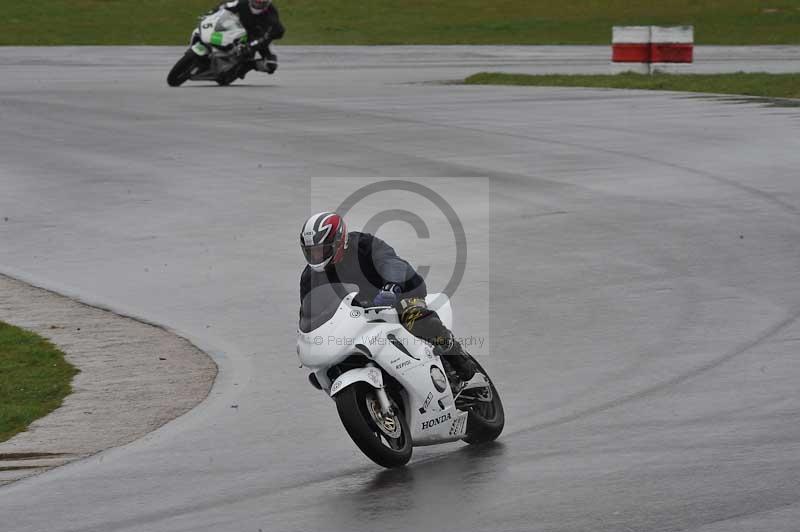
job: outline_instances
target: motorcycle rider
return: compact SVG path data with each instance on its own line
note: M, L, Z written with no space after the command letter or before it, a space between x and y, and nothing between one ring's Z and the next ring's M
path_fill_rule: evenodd
M475 366L453 334L441 321L437 313L426 306L425 297L427 293L425 282L409 263L398 256L390 245L371 234L359 232L348 232L343 217L333 212L320 212L308 218L301 229L300 242L307 264L301 275L300 283L301 301L314 289L325 284L350 283L358 285L360 291L357 299L366 301L376 306L394 306L404 327L413 335L432 344L458 378L464 382L472 378L476 370Z
M270 0L233 0L218 6L213 12L223 8L237 15L248 36L249 42L266 36L265 41L253 51L258 51L262 59L249 61L239 74L239 78L244 78L247 72L254 69L272 74L277 68L277 56L271 52L269 46L272 41L283 37L285 29L280 20L277 8Z

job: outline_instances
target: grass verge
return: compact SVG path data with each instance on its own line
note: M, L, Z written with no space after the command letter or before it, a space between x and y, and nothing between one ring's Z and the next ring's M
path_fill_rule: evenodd
M800 74L737 73L704 75L696 74L663 74L645 75L629 73L613 75L536 75L493 73L479 73L465 79L466 84L485 85L549 86L658 90L741 95L775 98L800 98Z
M35 334L7 324L0 322L0 442L7 440L16 434L26 429L33 421L46 415L61 405L63 398L71 392L71 379L79 371L64 359L64 354L47 340Z
M627 0L501 0L405 0L275 0L287 29L286 44L609 44L613 25L659 25L692 24L696 26L696 39L699 44L800 44L800 2L796 0L719 0L711 1L683 0L631 2ZM129 44L178 45L186 43L199 15L214 6L214 0L49 0L41 2L6 2L3 8L4 31L0 33L0 45Z

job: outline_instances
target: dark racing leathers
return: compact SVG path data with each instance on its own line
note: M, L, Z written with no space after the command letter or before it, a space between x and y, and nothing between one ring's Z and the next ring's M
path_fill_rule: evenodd
M277 57L270 51L269 46L273 40L281 39L286 31L280 20L278 10L274 3L270 5L269 9L261 14L255 15L250 11L248 0L234 0L220 5L214 11L223 8L237 15L241 23L247 32L248 40L252 41L266 37L263 43L255 49L270 66L264 70L271 74L277 67ZM257 67L256 61L251 61L241 74L242 78L247 71Z
M441 321L437 313L425 306L426 287L425 282L409 263L398 256L392 247L382 240L368 233L350 232L348 236L348 246L341 261L322 272L316 272L307 266L302 273L300 282L301 302L311 290L326 284L356 284L359 289L358 300L370 305L381 288L389 282L400 286L401 290L396 308L402 324L411 334L434 345L441 355L454 355L445 358L462 379L469 379L475 371L460 345Z

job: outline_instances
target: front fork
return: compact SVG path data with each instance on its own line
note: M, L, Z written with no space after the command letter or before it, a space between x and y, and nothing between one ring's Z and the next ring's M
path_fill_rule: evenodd
M375 388L375 392L381 409L381 413L385 415L390 416L394 415L388 395L386 392L385 387ZM368 367L378 367L374 364L369 362Z

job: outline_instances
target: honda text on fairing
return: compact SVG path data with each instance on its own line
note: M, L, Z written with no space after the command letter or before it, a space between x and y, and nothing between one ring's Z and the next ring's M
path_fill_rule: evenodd
M255 51L263 48L270 39L268 33L249 42L247 31L236 14L223 7L215 12L202 18L198 26L192 34L189 48L168 74L167 81L170 86L177 87L188 81L213 81L222 86L229 85L238 78L243 78L248 71L254 69L270 73L274 72L275 65L268 62L255 60Z
M441 358L430 344L414 336L402 326L395 308L370 306L358 300L357 292L342 284L330 284L315 288L302 301L297 350L302 365L312 370L309 379L313 385L334 399L340 419L349 435L362 452L379 465L389 468L402 466L409 461L413 447L461 440L473 444L495 440L504 428L504 410L496 388L482 367L472 359L478 370L470 380L451 387ZM450 301L445 294L429 294L426 299L448 326L453 322Z

